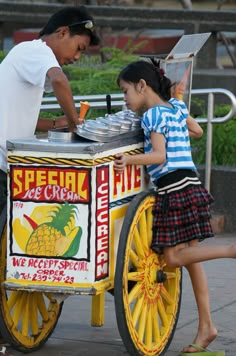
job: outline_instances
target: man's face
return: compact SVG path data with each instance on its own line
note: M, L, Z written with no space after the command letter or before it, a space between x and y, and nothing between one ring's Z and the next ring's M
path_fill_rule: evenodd
M89 47L90 43L90 37L86 35L75 35L71 36L70 32L68 27L62 27L55 33L56 37L54 40L53 46L51 47L58 61L61 66L65 65L72 64L80 58L82 52L83 52Z

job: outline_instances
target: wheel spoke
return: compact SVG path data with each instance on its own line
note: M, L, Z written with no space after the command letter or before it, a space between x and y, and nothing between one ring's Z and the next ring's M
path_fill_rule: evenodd
M7 301L7 304L10 311L16 304L19 299L20 299L23 292L12 291L10 292L9 293L9 297Z
M151 309L152 304L149 304L147 308L147 318L146 322L145 339L145 343L149 349L150 347L151 349L152 341L152 307Z
M44 295L50 302L55 303L56 301L55 297L51 294L53 293L44 293Z
M38 317L37 308L36 293L32 293L30 307L31 312L30 313L30 318L32 333L32 335L37 335L39 331L38 324Z
M128 303L130 304L143 293L142 284L137 283L132 289L129 293L128 296Z
M146 322L147 308L147 303L144 303L141 312L138 324L138 331L137 329L138 335L140 340L143 340L144 336Z
M173 305L174 304L174 300L170 295L164 286L162 286L161 289L161 295L166 302L170 305Z
M151 244L153 235L152 231L153 221L153 217L152 208L149 208L147 211L147 233L148 245L150 248Z
M158 310L163 326L166 327L168 326L168 319L166 314L165 307L161 299L162 298L158 298L157 307L158 305Z
M132 319L135 327L136 325L141 313L144 301L144 295L143 295L138 298L137 299L133 308L132 315Z
M39 311L41 315L44 322L47 322L49 320L49 316L48 311L46 307L44 299L42 294L41 293L37 293L37 298L36 298Z
M145 257L144 254L144 249L142 241L140 237L140 236L137 226L135 226L134 231L134 243L138 256L139 256L143 259Z
M25 300L26 302L24 306L24 310L22 314L22 333L24 336L28 336L29 328L29 311L30 299L31 297L29 293L26 293L26 297Z
M131 281L142 281L144 277L144 275L143 271L139 272L135 271L137 272L129 272L128 275L128 280Z
M19 299L15 305L15 306L12 318L15 325L16 326L17 326L20 320L22 315L22 310L23 312L26 301L26 293L22 293L19 297Z
M154 342L159 343L161 338L160 337L159 319L158 316L157 304L153 304L152 307L152 315L153 331L153 338Z
M147 221L145 212L144 210L140 217L139 224L139 229L142 242L144 251L146 255L147 255L149 248L148 238L147 227Z
M129 253L129 257L133 265L137 268L141 267L140 266L140 260L136 253L131 249L130 249Z
M165 273L167 277L168 281L170 279L176 279L176 273L174 272L166 272L165 270Z

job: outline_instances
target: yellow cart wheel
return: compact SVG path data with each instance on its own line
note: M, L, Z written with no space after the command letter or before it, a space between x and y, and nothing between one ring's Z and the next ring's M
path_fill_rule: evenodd
M139 194L132 200L128 208L122 227L118 248L114 288L115 305L117 322L119 331L124 344L130 355L134 356L139 355L164 355L173 337L178 319L180 309L182 288L182 269L176 268L171 268L166 265L162 255L158 255L152 251L150 247L152 239L152 226L153 216L152 211L155 200L155 191L147 191Z
M19 291L7 291L2 284L4 282L6 273L6 255L7 245L6 220L6 214L2 214L0 221L0 289L0 327L1 333L5 341L9 343L15 349L26 353L34 351L42 347L48 339L55 328L62 309L62 303L59 304L50 293Z

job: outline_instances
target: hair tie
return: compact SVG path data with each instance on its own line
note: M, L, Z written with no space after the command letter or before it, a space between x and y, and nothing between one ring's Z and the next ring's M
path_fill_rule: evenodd
M160 68L160 76L163 77L165 76L165 72L164 69Z

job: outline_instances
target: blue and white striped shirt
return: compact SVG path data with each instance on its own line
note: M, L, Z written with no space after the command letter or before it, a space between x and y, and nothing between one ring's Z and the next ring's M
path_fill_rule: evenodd
M151 133L153 131L164 135L166 150L166 161L162 164L147 165L147 171L150 176L152 181L155 181L164 175L178 169L186 169L197 170L193 162L192 158L189 134L186 122L186 120L189 114L186 106L184 102L174 98L170 98L169 103L173 106L170 107L159 105L150 109L143 115L142 122L142 127L144 131L144 152L148 153L152 152Z

